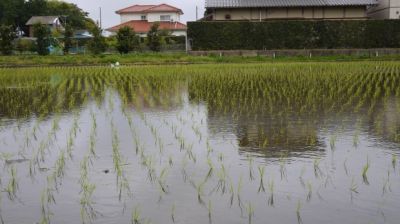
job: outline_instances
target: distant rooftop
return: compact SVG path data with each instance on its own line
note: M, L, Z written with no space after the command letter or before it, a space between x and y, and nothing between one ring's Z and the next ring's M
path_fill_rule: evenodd
M51 24L55 23L56 19L59 19L59 16L33 16L27 21L26 25L33 25L38 23L43 24Z
M140 13L159 12L176 12L180 14L183 14L183 11L180 9L167 4L161 4L159 5L136 5L130 6L126 8L116 11L117 14L136 13Z
M243 8L266 7L302 7L323 6L362 6L373 5L377 4L377 0L206 0L206 8Z

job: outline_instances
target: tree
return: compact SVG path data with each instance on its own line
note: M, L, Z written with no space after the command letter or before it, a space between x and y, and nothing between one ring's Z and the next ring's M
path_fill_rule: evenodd
M79 29L86 29L91 30L92 27L95 26L95 22L92 19L88 18L88 13L79 8L76 4L63 2L64 1L47 1L47 7L46 5L47 14L50 15L61 15L61 19L63 19L63 22L69 24L72 28L76 30Z
M15 31L14 31L12 26L8 26L4 25L0 26L0 49L3 55L11 55L13 50L13 42L16 37Z
M102 35L102 31L99 26L95 26L92 30L91 32L93 36L93 37L88 43L88 48L91 53L97 55L102 53L106 51L107 45L105 38Z
M147 35L147 44L150 49L151 50L157 52L161 50L161 38L159 32L159 23L155 23L151 26L150 30Z
M69 50L72 46L72 44L73 30L71 26L72 25L67 24L65 28L64 37L64 45L63 50L64 54L68 54L69 52Z
M68 3L62 1L48 0L0 0L0 24L12 25L22 27L27 34L27 28L24 24L33 16L60 15L64 20L64 24L66 21L75 29L89 29L95 25L94 21L88 17L88 13L79 8L76 4Z
M126 26L124 27L123 27L118 30L116 40L117 38L117 47L116 47L120 54L126 54L133 50L139 46L139 40L136 34L132 28Z
M39 23L33 26L34 32L34 37L36 37L37 51L38 54L41 55L47 55L51 52L49 52L50 40L50 31L47 26Z

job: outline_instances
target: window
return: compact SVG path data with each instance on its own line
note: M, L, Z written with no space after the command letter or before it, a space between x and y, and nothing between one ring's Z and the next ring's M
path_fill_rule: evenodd
M171 16L169 15L161 15L160 17L160 21L171 21Z
M141 20L147 20L147 16L145 15L141 15Z
M226 20L230 20L231 19L231 15L230 14L226 14L225 17Z

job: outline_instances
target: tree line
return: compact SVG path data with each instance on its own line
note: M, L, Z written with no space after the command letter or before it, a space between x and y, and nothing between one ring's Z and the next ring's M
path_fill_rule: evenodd
M141 45L140 38L132 28L126 26L119 29L114 37L116 42L115 47L120 54L126 54L131 52L140 50ZM48 55L50 52L50 47L54 42L54 38L49 28L45 25L38 23L33 26L33 34L36 39L35 42L35 51L40 55ZM15 40L17 37L16 33L12 26L2 25L0 28L0 50L3 55L11 55L14 50L19 50L19 43L15 44ZM88 42L86 46L91 53L97 55L105 52L110 47L102 33L101 27L95 26L91 30L92 37ZM163 39L169 34L163 30L159 30L159 23L154 23L147 34L146 43L147 47L152 51L157 52L161 50ZM61 40L64 54L68 54L73 44L73 36L74 34L72 25L67 24L63 33L63 37L58 39Z
M74 31L82 29L89 31L93 36L85 45L90 52L94 54L100 54L106 51L109 46L106 38L102 34L102 30L93 20L88 17L88 13L84 11L74 4L61 1L37 0L0 0L0 50L3 55L9 55L16 51L23 52L27 51L31 52L34 51L41 55L46 55L50 54L49 47L57 44L61 46L64 54L68 54L74 43ZM22 30L27 34L29 28L24 24L33 16L48 16L50 15L60 16L64 30L60 31L51 32L47 26L42 24L35 24L33 27L33 33L36 40L34 41L17 38L17 29ZM114 39L116 43L114 46L118 52L122 54L131 52L140 48L140 37L136 34L134 30L128 27L122 27L117 33ZM159 30L159 24L155 23L147 35L146 44L151 51L160 51L164 36L168 36L167 32Z

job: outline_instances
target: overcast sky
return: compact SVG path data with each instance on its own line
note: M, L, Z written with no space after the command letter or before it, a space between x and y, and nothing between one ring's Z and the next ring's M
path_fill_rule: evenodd
M198 6L198 13L200 19L204 13L204 6L205 0L65 0L63 1L74 3L76 4L85 11L88 12L90 17L95 21L99 20L99 8L102 7L102 20L103 28L107 28L111 27L120 23L120 19L119 15L115 14L115 11L132 5L139 4L158 4L165 3L179 8L183 10L184 14L181 18L181 22L194 21L196 18L196 6Z

